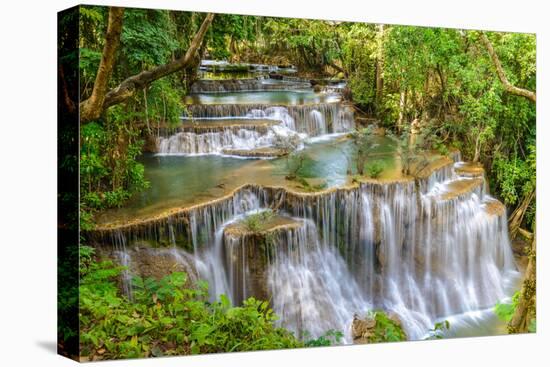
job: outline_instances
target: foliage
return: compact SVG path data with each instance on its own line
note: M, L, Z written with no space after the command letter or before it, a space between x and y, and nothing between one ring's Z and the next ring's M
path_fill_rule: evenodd
M383 171L384 169L383 165L378 161L375 161L367 165L367 173L370 177L374 179L378 178Z
M350 87L354 103L359 105L368 110L374 109L375 99L375 86L376 62L378 47L374 25L368 24L357 23L350 25L348 32L342 32L342 64L347 73L348 82Z
M100 359L135 358L156 356L288 348L304 346L290 332L274 325L277 318L267 303L250 298L239 307L232 307L227 297L222 295L219 301L211 303L207 301L207 287L203 282L192 288L186 286L188 281L185 273L175 272L158 281L151 278L143 279L136 277L133 282L133 302L120 294L115 282L122 269L109 261L96 262L90 255L94 252L88 251L81 261L80 306L81 338L81 355L93 360Z
M369 127L355 130L351 135L353 143L357 151L356 156L356 167L358 175L363 175L364 173L365 165L369 157L373 151L378 145L372 138L372 128L370 125Z
M304 343L304 346L309 347L330 346L340 343L343 337L343 332L334 330L329 330L324 334L317 338L311 339L307 339L309 337L309 333L304 333L303 338L306 338L306 340Z
M521 292L519 291L513 295L510 303L501 303L499 302L495 305L494 310L495 314L503 321L508 322L512 319L518 304L520 298Z
M107 117L107 121L102 124L95 122L89 123L81 127L80 179L81 199L81 225L84 229L91 228L90 220L92 211L119 206L135 192L148 187L148 183L144 178L144 166L135 160L140 153L143 142L139 137L136 130L126 126L126 119L131 117L124 113L119 105L110 109Z
M466 159L481 161L485 165L495 192L508 205L517 205L534 187L536 174L535 165L529 163L535 161L535 105L523 98L505 92L485 48L479 40L479 32L430 28L391 26L387 32L384 45L385 71L385 99L390 107L387 115L393 122L402 111L405 121L418 117L424 124L429 121L430 136L437 136L441 142L458 142ZM507 78L516 86L535 90L535 60L536 48L534 35L524 34L487 33L503 65ZM397 96L403 90L406 94L406 103L401 111ZM531 226L532 216L526 216L526 223ZM534 201L528 212L534 213Z
M265 45L266 50L271 54L277 54L281 53L285 54L295 62L292 62L303 69L314 70L317 72L322 71L324 67L334 63L334 61L340 58L339 36L337 32L339 26L333 22L320 20L299 19L291 18L267 18L263 27L264 37L266 38Z
M429 331L430 336L426 339L441 339L444 337L444 333L449 330L450 330L450 324L448 320L445 320L441 322L436 322L433 328L429 330Z
M214 19L209 35L208 50L211 58L216 59L238 58L237 42L246 42L250 43L256 40L257 34L257 28L258 18L251 16L245 16L230 14L218 14Z
M288 173L285 177L288 180L298 180L301 176L301 172L308 158L305 153L301 152L290 154L287 158L286 162Z
M244 225L248 231L255 233L261 231L265 223L274 217L274 212L271 210L266 210L258 213L252 214L247 216L243 221Z
M375 320L375 327L373 333L370 333L368 337L368 342L371 343L404 341L408 339L400 324L396 321L389 317L385 312L381 311L374 311L369 313L367 317Z
M512 297L511 302L502 303L498 302L495 306L493 310L499 319L507 323L511 321L515 313L520 300L521 295L521 291L516 291ZM531 333L536 332L536 319L532 318L527 326L527 331Z
M124 104L112 107L98 120L81 126L80 138L81 144L80 164L81 210L80 216L82 229L93 229L93 213L98 210L120 206L134 193L149 186L144 177L144 166L135 159L141 154L145 141L157 132L152 130L179 122L179 118L185 111L182 101L186 91L186 84L182 82L182 75L170 75L144 87ZM114 86L130 76L158 65L162 65L180 56L186 49L200 22L199 16L188 13L149 9L126 9L116 64L111 77L110 86ZM80 100L87 98L91 93L105 40L104 35L107 19L107 8L94 6L80 6L80 26L82 30L79 42L80 52ZM183 78L191 77L183 73Z

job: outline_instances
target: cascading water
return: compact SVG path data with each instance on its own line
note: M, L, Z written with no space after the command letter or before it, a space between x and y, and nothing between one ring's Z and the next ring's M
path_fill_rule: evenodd
M200 134L189 132L180 132L165 138L159 138L159 154L186 154L190 155L197 154L219 154L225 149L244 149L249 150L258 147L270 145L272 139L270 134L262 135L258 132L252 130L242 129L235 132L231 129L223 129L223 131Z
M268 127L265 132L248 128L242 128L236 131L230 127L221 128L217 131L198 133L184 131L165 137L158 137L158 154L184 154L188 155L207 154L220 154L225 150L252 150L258 148L274 146L279 138L285 139L290 136L296 136L300 139L304 139L309 136L321 136L327 134L328 128L324 113L316 109L311 109L297 120L290 114L288 108L276 106L263 109L250 109L244 117L248 119L265 119L279 121L281 123ZM329 113L332 118L332 133L350 131L353 126L353 116L343 110L338 109ZM301 125L296 121L302 121ZM302 127L297 129L297 125Z
M279 189L263 189L259 187L245 187L233 193L231 197L191 209L183 216L161 222L158 228L126 233L117 230L113 240L122 255L128 238L136 241L165 233L168 238L180 238L183 230L192 241L193 251L185 255L192 258L199 277L209 282L212 301L224 293L236 304L251 296L271 300L272 307L281 318L280 323L300 335L306 331L316 338L331 329L344 331L346 342L351 342L350 325L354 314L364 314L368 309L381 308L399 315L409 339L420 339L441 319L453 319L460 325L475 322L481 311L510 295L510 286L518 276L508 237L505 211L490 210L497 202L486 193L483 179L459 177L445 165L424 180L425 185L418 185L413 181L389 183L362 183L356 188L332 190L315 194L298 194ZM225 228L250 214L275 205L279 207L279 212L304 225L286 230L275 237L264 264L253 260L260 257L257 243L225 235ZM122 263L129 261L119 254Z
M240 79L216 80L197 80L191 87L191 93L234 92L261 91L286 90L299 90L312 88L309 81L303 79L289 80L277 80L266 78L256 77L258 78Z
M127 248L138 243L153 242L171 245L169 255L180 265L208 283L212 302L224 293L235 305L250 297L269 300L282 325L300 335L307 331L315 338L332 329L344 332L346 342L351 342L350 325L355 314L363 315L369 310L380 308L398 315L410 339L422 339L438 320L451 319L459 325L468 325L486 309L510 295L510 286L518 276L508 237L506 215L487 193L483 178L458 174L453 165L460 160L460 152L454 152L422 178L387 183L371 182L314 193L300 194L280 188L265 188L249 185L237 189L228 196L186 209L166 217L112 231L108 239L114 246L118 260L129 269L123 273L122 285L128 297L132 297L131 274L136 254ZM220 123L210 130L189 130L188 126L159 138L159 153L164 154L223 154L225 149L248 150L275 145L279 138L297 135L300 139L350 131L354 128L353 111L341 103L319 103L314 104L279 106L256 104L197 104L188 106L192 116L218 122L224 119L269 120L261 129L250 124L243 128ZM225 232L227 228L247 216L268 208L277 208L279 214L299 224L273 232L268 245L254 237ZM223 88L245 88L258 82L224 83ZM223 87L203 83L206 89Z
M188 106L189 112L196 118L219 118L229 116L240 117L249 116L249 113L254 113L257 117L259 112L250 112L256 110L264 111L266 116L268 116L275 111L274 107L279 107L278 111L285 111L294 121L294 126L290 128L299 132L308 134L310 136L317 136L325 132L335 133L340 132L351 131L354 127L353 111L346 106L339 103L319 103L319 104L284 106L241 104L197 104ZM323 127L319 130L319 113L324 117Z
M351 323L350 310L359 313L365 313L370 307L366 294L363 293L336 247L323 244L319 239L316 226L311 220L306 220L304 226L297 230L287 232L285 244L278 244L267 272L267 280L269 292L272 296L272 303L275 313L281 317L281 325L293 331L298 335L307 332L314 336L319 336L331 329L347 331Z

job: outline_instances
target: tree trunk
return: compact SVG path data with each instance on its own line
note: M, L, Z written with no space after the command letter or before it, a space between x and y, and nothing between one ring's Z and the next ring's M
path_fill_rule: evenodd
M143 88L143 93L145 112L145 117L148 134L151 135L151 131L150 127L148 110L147 93L147 87Z
M208 29L215 15L208 12L200 28L194 37L186 53L181 58L160 66L158 66L150 70L143 71L122 81L117 87L109 91L105 96L102 104L96 104L93 109L89 110L87 114L81 116L81 123L86 123L100 116L103 111L109 107L123 102L134 95L135 91L144 88L151 83L161 78L186 68L195 58L195 54L201 45ZM81 103L81 110L88 101L88 100Z
M528 327L532 320L536 318L536 228L533 233L533 238L531 245L529 256L529 260L526 271L525 277L517 306L511 320L508 324L508 333L523 333L528 331Z
M342 73L343 73L345 77L347 75L345 70L341 67L332 61L328 62L325 64L331 67L337 71L337 72Z
M478 163L480 159L480 148L481 150L480 143L480 136L478 135L476 136L475 145L475 149L474 156L472 162L474 163Z
M401 89L400 95L399 106L399 113L398 117L397 126L399 133L402 129L402 127L404 116L405 102L406 94L406 89Z
M480 37L491 58L496 70L498 76L505 89L508 93L520 96L526 98L532 102L536 103L536 94L529 90L517 87L511 84L508 80L506 76L503 68L499 58L494 49L492 44L484 32L482 32Z
M98 118L101 114L106 95L108 85L116 59L116 54L120 41L120 36L122 29L123 17L125 8L111 7L109 11L107 31L101 59L94 84L91 96L80 104L80 121L89 121Z
M376 69L376 104L377 111L378 113L381 109L384 82L383 77L384 60L383 47L383 37L384 27L383 23L378 25L377 40L377 46Z
M512 239L516 237L517 232L520 227L528 207L535 196L536 189L532 189L529 193L525 195L521 203L513 212L510 216L509 221L509 232Z

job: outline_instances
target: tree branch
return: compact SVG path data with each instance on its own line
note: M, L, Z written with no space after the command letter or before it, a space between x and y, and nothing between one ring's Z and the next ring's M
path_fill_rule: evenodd
M194 59L196 54L202 43L207 31L213 20L215 14L209 13L204 20L185 54L180 58L166 64L158 66L150 70L143 71L122 81L118 86L107 93L100 109L93 111L96 113L86 116L81 116L81 123L84 123L100 116L103 111L111 106L123 102L135 94L135 92L144 88L151 83L161 78L183 69L187 67Z
M117 87L112 90L106 95L104 108L120 103L133 95L135 91L143 88L152 82L175 72L183 69L190 64L203 41L205 35L215 15L209 12L204 20L199 30L193 39L189 47L184 56L171 62L137 74L126 79Z
M490 56L495 67L499 78L505 89L508 93L520 96L528 99L534 103L536 103L536 94L529 90L517 87L511 84L508 80L506 76L503 68L498 56L495 51L492 44L484 32L481 32L481 39Z
M112 7L109 10L108 23L106 37L98 70L94 84L91 96L80 104L80 117L81 121L89 121L99 117L102 112L108 85L116 59L116 52L119 46L123 20L124 8Z

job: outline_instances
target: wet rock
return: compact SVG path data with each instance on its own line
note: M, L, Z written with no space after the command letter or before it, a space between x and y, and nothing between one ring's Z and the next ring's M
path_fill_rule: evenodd
M485 171L483 167L480 163L468 162L460 162L455 164L454 168L456 173L461 176L468 177L484 177Z
M391 312L385 313L381 311L376 311L373 315L368 315L362 319L358 315L354 315L351 328L352 336L354 344L366 344L375 340L375 342L380 341L396 341L395 339L391 340L392 339L384 340L386 339L385 335L381 335L380 330L377 330L377 326L378 320L384 320L384 325L388 325L388 319L390 324L393 323L393 327L401 333L402 340L406 340L407 337L402 328L402 323L398 315Z
M127 267L127 271L123 272L120 278L117 282L120 289L124 291L125 288L124 283L130 281L132 277L137 276L143 279L152 278L157 281L175 272L183 272L187 274L187 280L186 287L193 287L196 283L198 279L198 274L193 261L189 254L182 250L177 248L152 248L144 244L121 251L117 251L113 249L99 249L100 257L112 259L117 264Z
M367 344L370 336L374 335L376 324L375 319L368 317L364 319L360 319L358 315L354 315L354 317L351 328L353 341L354 344Z
M226 266L230 281L230 287L233 291L232 298L238 304L247 298L252 297L259 299L271 299L268 289L267 278L267 272L270 262L277 250L275 246L284 248L285 242L289 234L303 227L304 223L289 217L277 215L262 216L262 214L255 214L254 220L244 220L227 226L224 231L223 238Z
M282 74L278 73L277 73L271 72L273 73L269 73L269 77L272 79L277 80L283 80L284 76Z
M227 155L246 157L265 158L280 157L288 154L289 152L285 150L271 147L262 147L264 148L250 149L224 149L223 153Z

